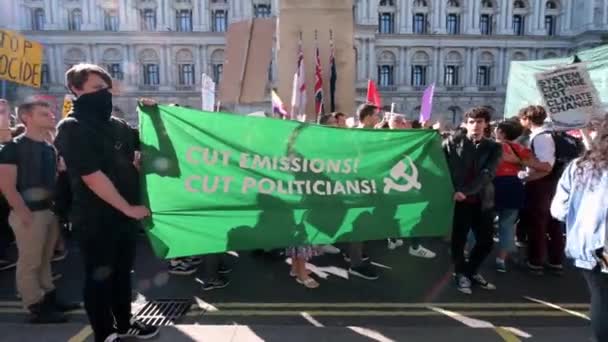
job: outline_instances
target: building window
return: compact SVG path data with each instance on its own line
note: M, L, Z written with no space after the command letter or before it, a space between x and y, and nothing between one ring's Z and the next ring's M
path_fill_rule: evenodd
M425 34L427 33L426 26L426 15L422 13L418 13L414 15L413 22L413 33L418 34Z
M227 10L215 10L214 12L213 10L212 31L215 32L226 32L228 24L228 15Z
M546 31L549 36L555 36L556 34L556 29L557 25L556 24L556 20L555 16L551 15L547 15L546 17L545 15L545 27Z
M493 16L489 14L482 14L480 18L480 30L482 35L491 35L492 33L492 24Z
M143 69L144 75L144 85L154 86L159 85L160 82L159 77L159 68L158 64L144 64Z
M459 82L458 77L458 67L456 66L446 66L444 72L444 84L447 86L457 86Z
M48 64L44 63L41 67L41 85L48 85L50 82L50 73Z
M525 32L525 17L521 15L517 14L518 15L513 15L513 28L514 34L519 36L523 36Z
M144 9L141 14L141 29L144 31L155 31L156 29L156 11L153 9Z
M412 86L422 86L426 85L426 66L416 65L412 67L412 71L411 82Z
M192 32L192 11L190 10L180 10L176 12L176 26L177 24L176 30L179 32Z
M258 5L254 5L254 14L256 18L269 18L271 15L271 6L268 4L256 4Z
M32 9L32 16L31 21L32 19L31 26L32 30L37 31L39 31L44 30L45 14L44 10L41 8L34 8L36 9Z
M524 2L520 0L516 0L514 3L514 8L519 9L524 9L526 7Z
M477 85L480 86L490 86L491 82L490 75L491 68L488 66L480 66L478 67L477 80Z
M73 31L79 31L81 30L82 20L82 11L79 9L73 9L68 12L68 30Z
M394 14L389 12L385 12L383 13L379 13L379 33L388 34L390 34L394 33Z
M182 85L187 86L191 86L195 84L195 77L194 64L181 64L178 66L179 76L179 84Z
M222 78L223 72L223 64L217 64L213 65L213 79L216 84L219 84Z
M382 66L378 66L378 74L379 86L384 87L386 87L394 85L393 74L394 67L391 65L380 65Z
M448 14L448 15L446 19L447 21L446 25L447 29L447 33L450 34L455 35L460 34L460 16L457 14Z
M123 79L123 75L121 65L120 63L112 63L107 65L108 72L109 72L113 79L120 80L121 80Z
M104 14L104 27L105 31L110 31L115 32L119 30L119 19L118 12L115 10L106 10Z

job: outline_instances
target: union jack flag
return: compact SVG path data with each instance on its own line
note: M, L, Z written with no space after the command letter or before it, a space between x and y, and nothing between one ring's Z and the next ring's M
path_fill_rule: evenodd
M321 63L320 59L320 55L318 45L316 48L316 55L315 78L314 92L315 96L315 113L318 120L324 112L323 84Z

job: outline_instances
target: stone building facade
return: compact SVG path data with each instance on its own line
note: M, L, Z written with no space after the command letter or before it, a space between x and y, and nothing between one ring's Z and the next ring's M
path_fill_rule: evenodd
M463 111L474 105L490 106L497 117L502 116L509 65L513 60L531 60L566 56L578 50L596 46L608 41L608 0L354 0L353 13L356 24L354 41L356 58L357 102L364 100L368 78L376 80L386 103L394 102L398 112L417 117L422 90L431 83L436 83L434 113L450 122L460 122ZM117 80L121 95L116 98L116 104L133 121L137 97L155 97L160 101L200 107L200 79L203 71L220 82L223 69L225 40L224 33L230 23L253 17L269 17L278 15L278 0L12 0L1 2L0 7L4 16L3 27L18 31L44 44L43 88L39 92L63 97L66 91L63 85L64 72L69 66L84 61L105 65ZM276 86L277 75L275 63L270 63L268 89ZM238 108L242 111L271 110L269 102ZM33 89L19 88L18 94L20 98L32 93Z

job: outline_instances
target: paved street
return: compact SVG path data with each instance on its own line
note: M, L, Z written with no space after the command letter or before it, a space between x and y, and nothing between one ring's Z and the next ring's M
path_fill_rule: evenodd
M134 277L136 288L134 311L138 312L148 301L163 300L155 305L148 305L143 319L154 321L174 315L178 309L170 309L181 302L187 307L184 316L176 320L175 325L162 329L161 341L365 341L590 341L587 325L588 297L582 277L573 269L568 269L564 276L533 276L516 269L506 274L497 274L488 261L484 274L499 287L494 293L478 289L471 297L460 293L453 288L446 244L437 240L427 243L438 255L437 259L425 260L409 256L406 246L390 252L383 241L371 243L370 254L381 273L381 280L371 281L348 277L343 259L330 255L318 258L313 269L322 286L310 291L289 277L286 261L242 253L237 257L231 257L234 264L230 287L209 292L202 292L196 276L169 276L165 264L154 256L142 237ZM84 310L73 312L70 324L58 326L31 326L23 323L26 316L15 296L13 271L0 272L0 329L3 341L91 341ZM71 246L68 258L55 264L55 270L65 275L58 282L60 294L67 299L81 301L80 290L82 278L77 247Z

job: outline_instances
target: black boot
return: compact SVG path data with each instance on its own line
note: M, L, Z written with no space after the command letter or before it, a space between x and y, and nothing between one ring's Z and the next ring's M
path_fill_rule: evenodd
M63 323L67 322L67 317L63 313L58 311L50 305L47 301L43 299L38 303L29 306L28 309L30 312L30 323L35 324L52 324Z
M56 289L45 294L45 296L44 300L52 307L56 310L60 312L67 312L77 310L81 308L81 305L78 303L66 303L62 302L57 299Z

